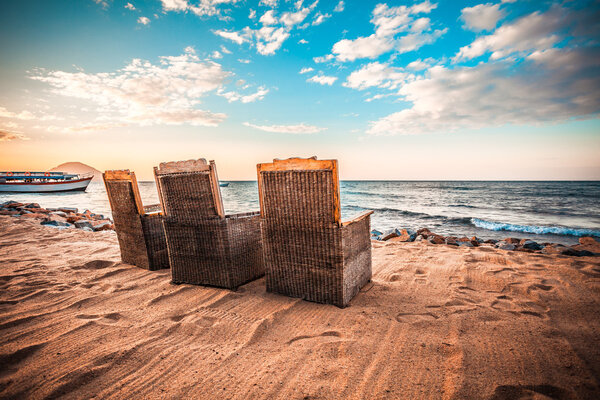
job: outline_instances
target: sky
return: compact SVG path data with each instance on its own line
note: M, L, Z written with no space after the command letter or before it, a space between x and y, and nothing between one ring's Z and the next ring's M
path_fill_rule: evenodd
M132 169L142 179L152 179L152 167L161 162L197 158L215 159L221 180L256 179L256 164L278 158L314 156L339 159L341 179L464 180L600 180L600 1L526 1L522 0L471 1L261 0L181 0L129 1L111 0L4 1L0 6L0 170L46 170L66 161L79 161L100 169Z

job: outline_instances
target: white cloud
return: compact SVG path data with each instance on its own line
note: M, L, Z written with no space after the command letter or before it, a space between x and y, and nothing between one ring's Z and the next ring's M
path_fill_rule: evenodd
M499 20L504 16L504 12L499 9L500 4L495 4L487 3L485 4L480 4L473 7L467 7L461 10L461 18L464 22L467 28L475 31L490 30L495 28Z
M218 94L226 99L230 102L240 101L243 103L250 103L255 101L262 100L266 94L268 94L269 90L263 87L259 87L255 93L247 95L243 95L237 92L233 91L226 92L221 90Z
M210 61L201 61L191 48L185 53L179 56L170 56L160 57L160 63L156 65L136 58L123 68L115 72L87 73L81 69L75 72L36 70L30 78L49 84L55 93L70 97L88 100L98 105L98 111L119 122L133 122L141 124L179 124L186 123L194 125L216 126L226 118L225 114L202 110L197 108L201 98L210 92L220 89L231 73L223 70L220 64Z
M254 31L256 42L257 51L263 55L271 55L275 53L282 45L284 41L288 38L290 34L282 27L276 29L273 27L264 27L256 31Z
M132 10L136 10L135 6L131 3L127 3L124 7L125 8L134 11Z
M499 59L517 53L548 49L560 40L559 36L555 33L565 22L563 15L563 11L559 9L552 9L545 13L534 12L513 22L502 25L491 34L477 38L474 42L461 48L454 58L454 61L459 61L465 59L470 59L481 56L488 52L492 52L491 59Z
M334 44L332 51L336 56L339 61L353 61L358 58L375 58L384 53L388 52L394 48L395 42L392 38L377 36L375 33L367 37L362 37L352 40L344 39Z
M475 67L459 67L452 69L436 66L429 69L427 76L404 84L398 92L404 100L412 103L411 107L392 114L373 122L367 133L384 135L403 134L417 134L454 131L460 129L473 129L510 124L520 125L564 121L576 118L593 118L600 113L600 76L594 73L600 66L600 50L591 48L563 49L554 48L533 53L523 62L516 65L505 61L479 65Z
M268 10L258 21L264 25L273 25L278 23L277 19L274 15L274 10Z
M107 9L109 6L108 2L104 0L93 0L96 4L100 5L103 9Z
M304 39L301 39L297 42L300 44L306 44L310 43L308 41Z
M416 71L424 70L425 69L429 68L430 65L426 62L423 61L419 59L412 62L407 65L406 68L409 69Z
M220 59L224 56L218 51L214 51L211 55L212 58L216 59Z
M278 0L260 0L259 5L262 6L271 7L273 8L277 6Z
M25 110L18 113L13 112L9 111L5 108L0 106L0 118L16 119L21 120L31 120L36 119L36 116L30 112Z
M150 22L149 18L143 16L138 18L137 22L144 25L148 25Z
M193 4L187 0L161 0L164 11L181 11L185 12L189 11L199 16L212 16L221 14L218 6L226 4L234 4L241 0L199 0Z
M222 44L220 47L222 53L227 54L231 54L233 53L224 46Z
M402 84L408 80L412 79L414 75L404 72L399 68L391 67L387 64L377 62L373 62L351 73L343 84L343 86L355 89L362 90L372 87L377 87L389 89L396 89Z
M329 55L318 57L314 57L313 60L316 63L323 63L331 60L335 57L331 54L327 54Z
M19 132L11 131L0 127L0 142L4 141L23 140L29 140L29 137L26 136Z
M226 39L230 40L239 44L249 41L249 40L246 36L234 31L216 30L214 33Z
M238 62L245 64L247 64L251 63L251 60L245 59L238 59Z
M334 76L316 75L306 80L308 81L306 82L312 82L317 83L323 85L327 85L331 86L338 78Z
M301 69L299 73L302 74L308 73L314 71L314 69L310 67L305 67Z
M425 1L409 7L405 6L390 7L385 4L379 4L373 9L371 22L375 27L375 33L365 37L359 37L355 39L342 39L333 45L332 52L338 61L353 61L360 58L367 58L374 59L385 53L395 50L401 53L415 50L426 44L431 43L441 36L447 30L437 30L432 33L424 33L430 29L430 19L422 17L415 20L416 14L427 13L438 5ZM412 30L413 32L397 39L396 35Z
M327 128L318 127L313 125L308 125L303 123L295 125L255 125L248 122L244 122L243 125L267 132L277 133L296 134L312 134L320 132Z
M419 33L409 34L400 38L397 42L397 49L399 53L404 53L417 50L423 46L423 45L430 44L436 41L436 40L447 32L447 27L442 30L436 30L431 33Z
M338 4L336 6L333 11L336 12L340 12L344 11L345 5L343 0L340 0Z
M331 17L331 16L332 15L328 14L317 13L312 23L313 26L319 25L325 21L327 19Z
M251 8L249 14L248 18L251 19L255 19L256 17L256 11L252 9Z

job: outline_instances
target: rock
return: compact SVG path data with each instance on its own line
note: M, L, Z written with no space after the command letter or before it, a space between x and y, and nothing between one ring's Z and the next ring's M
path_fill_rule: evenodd
M504 238L502 241L506 243L513 244L515 245L520 244L520 239L516 238Z
M89 221L85 220L79 220L74 222L75 227L78 228L82 229L87 227L88 228L91 230L94 230L94 226Z
M33 212L28 210L22 209L21 211L20 209L20 214L23 215L28 214L32 214Z
M597 240L592 237L583 237L579 238L579 243L582 245L598 245L599 243Z
M65 207L60 207L57 209L53 209L53 211L61 211L67 213L77 213L78 211L78 209L77 208Z
M398 241L403 242L410 242L414 241L417 235L416 232L409 229L401 229L400 231L399 229L399 234Z
M419 242L424 240L424 239L423 235L419 235L415 238L415 242Z
M391 229L386 231L381 235L381 240L383 240L385 241L389 239L394 238L399 236L398 231L395 229Z
M472 241L459 241L457 242L458 246L463 247L476 247L470 242Z
M484 241L479 238L475 236L474 236L470 239L472 243L475 242L480 243Z
M80 228L84 231L92 232L94 231L93 228L87 227L82 227L84 228Z
M60 216L66 218L68 214L63 211L53 211L55 212L51 212L50 215L55 215Z
M18 212L18 211L2 209L1 211L0 209L0 215L8 215L12 216L19 213Z
M495 244L499 241L494 239L493 239L489 239L485 241L485 243L490 244L496 245Z
M542 246L536 242L531 240L522 240L520 243L522 247L522 248L532 250L540 250L544 247Z
M94 231L97 231L110 230L114 229L113 225L110 221L106 221L106 220L94 225L93 226Z
M445 239L443 236L432 234L434 235L431 235L427 238L430 243L435 244L445 244Z
M72 223L76 222L77 221L81 220L84 218L77 216L71 215L66 218L67 222Z
M571 248L567 247L560 253L563 255L580 257L585 256L593 256L596 254L595 253L585 250L578 250Z
M496 247L499 249L510 251L515 250L516 248L516 246L514 244L506 242L507 241L501 241L497 243L496 242Z
M416 234L422 236L423 238L427 238L428 236L433 234L429 229L425 228L420 228L422 229L417 230Z
M94 214L88 209L86 209L83 213L83 214L88 216L92 216Z
M57 221L49 220L50 221L46 220L41 222L41 225L57 227L71 227L72 225L66 222Z
M24 208L40 208L40 205L37 203L31 203L24 205Z
M50 212L47 209L43 208L28 208L28 212L29 211L36 213L40 213L47 214Z
M21 215L25 218L42 219L46 219L47 217L47 215L46 214L36 213L29 213Z
M445 244L449 245L458 246L457 238L455 237L447 237L445 241Z

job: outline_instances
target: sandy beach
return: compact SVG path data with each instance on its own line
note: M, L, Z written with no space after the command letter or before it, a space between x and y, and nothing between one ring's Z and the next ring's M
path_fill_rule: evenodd
M499 250L488 246L469 248L419 242L407 243L391 242L373 243L373 281L358 294L346 309L303 301L265 292L263 278L246 285L235 292L215 288L171 284L169 270L151 272L121 263L115 232L88 232L74 229L56 230L30 220L0 216L0 398L214 398L357 399L365 398L498 399L533 398L581 399L598 398L600 391L600 257L574 257Z

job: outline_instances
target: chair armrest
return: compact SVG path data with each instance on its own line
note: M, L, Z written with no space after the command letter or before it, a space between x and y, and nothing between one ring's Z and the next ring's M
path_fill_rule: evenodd
M160 204L152 204L154 205L150 205L144 206L144 215L148 216L161 215L162 213L162 209Z
M369 210L368 210L359 215L352 219L348 221L342 222L342 226L345 226L353 224L358 222L370 216L375 211Z

